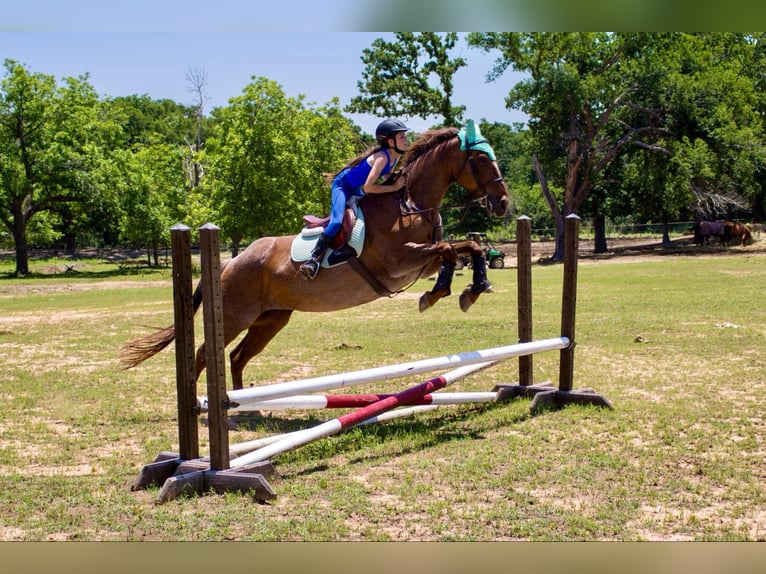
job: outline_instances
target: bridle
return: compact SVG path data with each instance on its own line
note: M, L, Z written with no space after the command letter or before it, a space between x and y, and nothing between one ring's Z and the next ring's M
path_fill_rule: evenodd
M406 200L406 185L402 188L403 192L400 199L400 210L402 214L407 216L422 215L434 211L439 211L443 209L465 209L466 211L472 207L477 206L486 209L489 195L486 186L503 181L503 177L499 176L486 182L481 181L477 166L474 161L474 157L471 152L479 145L485 143L490 143L485 139L478 140L466 143L465 156L464 163L458 171L458 175L464 170L467 164L471 167L471 172L481 194L480 196L472 199L470 203L461 205L447 206L438 206L433 208L419 209L410 204ZM406 179L407 173L403 168L402 173Z
M474 162L474 158L471 154L474 148L483 143L490 143L485 139L481 139L466 144L466 162L470 165L473 177L482 193L482 195L476 200L483 201L482 207L486 207L486 199L488 196L486 185L493 184L503 181L503 177L500 176L486 182L482 182L479 178L478 169ZM464 169L465 163L461 170Z

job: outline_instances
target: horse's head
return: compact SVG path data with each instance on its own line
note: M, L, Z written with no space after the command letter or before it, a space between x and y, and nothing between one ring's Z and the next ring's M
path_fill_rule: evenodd
M457 133L460 143L460 149L464 151L466 159L463 167L455 177L456 182L470 192L472 196L483 203L490 214L500 217L505 214L509 206L508 191L497 163L495 153L489 143L482 135L478 127L473 120L469 120L466 126Z

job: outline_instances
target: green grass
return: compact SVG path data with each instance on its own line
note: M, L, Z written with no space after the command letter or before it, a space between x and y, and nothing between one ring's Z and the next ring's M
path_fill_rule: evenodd
M136 540L387 541L410 540L469 541L506 540L766 540L763 401L766 397L766 304L766 254L739 249L726 256L687 256L579 262L574 388L590 387L613 402L615 410L574 406L532 415L525 399L494 405L445 407L437 412L349 431L273 458L278 475L270 480L278 498L264 506L241 494L189 496L156 505L157 488L132 493L130 486L141 468L162 450L177 450L174 359L168 350L131 371L120 371L116 354L121 343L173 321L169 271L145 269L130 276L95 260L79 274L33 272L32 278L0 280L0 540ZM456 275L453 295L422 315L417 312L417 295L433 284L422 280L402 296L330 314L296 314L289 325L245 371L246 382L258 384L390 364L513 343L517 340L515 271L489 271L496 293L483 296L466 315L458 310L457 294L470 279L470 273ZM562 266L537 264L533 269L535 339L559 336ZM231 443L315 424L339 413L274 411L230 433ZM489 390L497 383L515 383L518 363L512 360L455 383L454 390ZM557 382L558 353L535 355L535 379ZM428 377L360 386L358 392L396 392ZM200 426L200 443L207 452L207 427Z

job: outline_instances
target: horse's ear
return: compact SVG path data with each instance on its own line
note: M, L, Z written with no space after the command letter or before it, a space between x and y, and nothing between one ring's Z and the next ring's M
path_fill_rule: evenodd
M466 141L468 144L476 142L479 138L477 136L477 129L475 123L473 119L468 119L466 126Z

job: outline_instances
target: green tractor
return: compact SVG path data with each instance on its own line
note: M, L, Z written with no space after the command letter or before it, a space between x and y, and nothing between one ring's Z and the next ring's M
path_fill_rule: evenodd
M484 254L490 268L495 269L502 269L504 266L504 260L505 254L494 246L485 233L473 232L469 232L466 236L468 240L474 241L483 247ZM463 256L458 258L456 269L461 269L464 267L469 267L472 259L468 256Z

